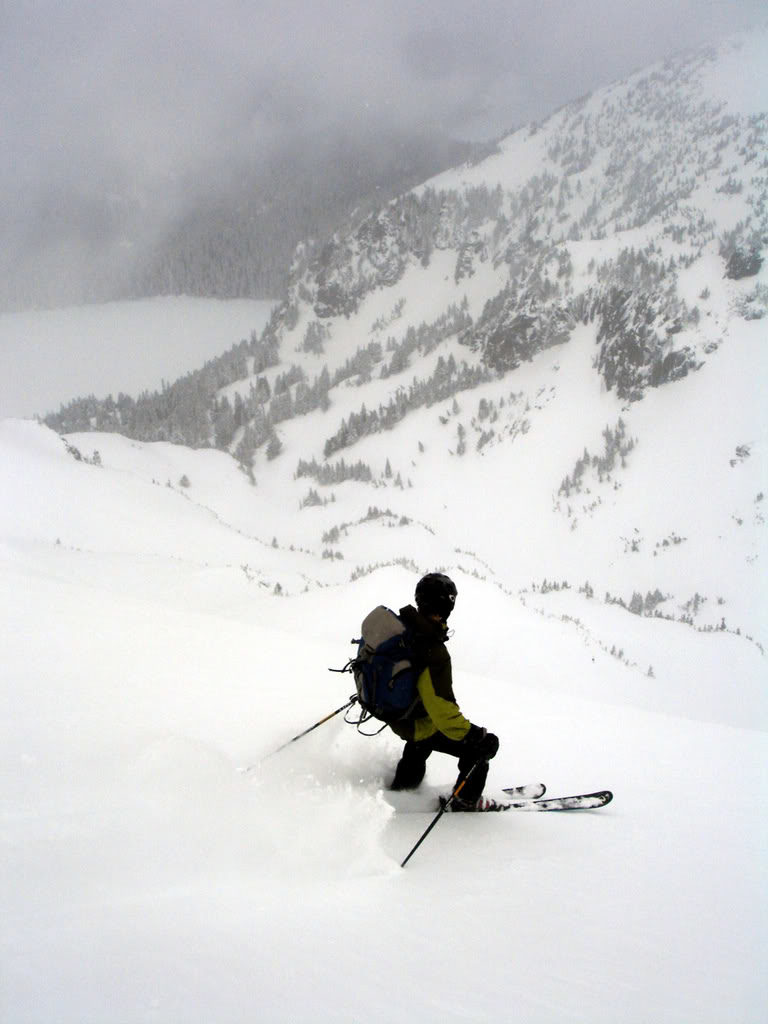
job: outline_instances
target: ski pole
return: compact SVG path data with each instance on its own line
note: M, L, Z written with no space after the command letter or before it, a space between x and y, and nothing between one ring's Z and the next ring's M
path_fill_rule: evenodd
M460 793L474 771L482 761L477 761L470 769L443 805L401 864L403 868L426 838L453 801Z
M357 694L350 698L348 702L323 718L302 732L288 740L270 753L266 755L257 762L247 767L243 770L246 774L256 769L265 760L273 756L281 751L291 744L295 742L354 704L358 699Z

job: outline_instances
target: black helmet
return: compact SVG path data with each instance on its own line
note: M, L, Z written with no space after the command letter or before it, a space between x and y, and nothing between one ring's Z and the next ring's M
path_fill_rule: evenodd
M416 586L415 597L418 610L424 614L438 614L442 620L447 620L454 607L457 595L457 588L453 582L448 576L441 573L429 573L422 578Z

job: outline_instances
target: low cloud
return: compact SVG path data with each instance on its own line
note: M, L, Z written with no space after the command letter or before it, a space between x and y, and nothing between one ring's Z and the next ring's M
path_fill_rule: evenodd
M497 136L629 71L674 52L714 40L765 18L760 0L674 0L652 7L642 0L373 0L343 5L336 0L222 0L214 6L151 0L18 0L0 12L0 104L4 157L0 165L0 238L5 239L6 258L21 265L25 252L13 252L6 239L15 238L32 253L39 233L67 242L67 221L81 208L85 221L94 196L102 203L132 201L150 228L158 223L158 211L195 197L195 185L297 146L315 146L343 135L374 141L391 133L442 134L476 141ZM99 220L86 224L85 233L99 235Z

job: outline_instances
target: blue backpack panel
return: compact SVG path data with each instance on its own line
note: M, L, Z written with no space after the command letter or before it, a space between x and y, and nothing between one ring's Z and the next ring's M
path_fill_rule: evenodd
M358 641L358 653L351 665L361 707L372 716L387 723L398 721L406 717L418 702L417 682L421 669L413 663L412 636L398 615L385 606L377 606L362 622L362 636Z

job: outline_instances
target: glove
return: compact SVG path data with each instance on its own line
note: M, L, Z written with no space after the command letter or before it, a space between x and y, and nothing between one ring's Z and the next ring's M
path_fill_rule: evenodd
M489 761L495 756L499 748L499 742L498 737L494 734L489 732L484 728L471 724L469 729L463 741L466 746L471 749L473 754L480 760Z

